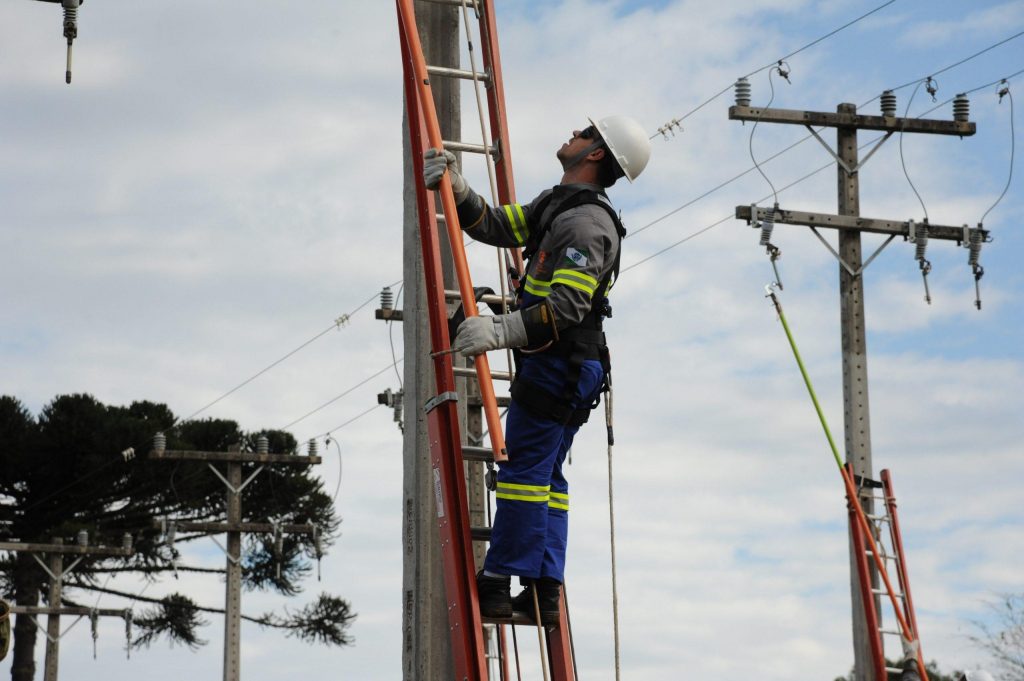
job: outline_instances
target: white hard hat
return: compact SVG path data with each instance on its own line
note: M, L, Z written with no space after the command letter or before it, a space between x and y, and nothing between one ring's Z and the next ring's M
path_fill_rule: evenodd
M636 179L647 165L651 152L651 145L647 134L644 129L635 119L620 115L612 115L596 121L589 119L599 132L614 158L630 182Z

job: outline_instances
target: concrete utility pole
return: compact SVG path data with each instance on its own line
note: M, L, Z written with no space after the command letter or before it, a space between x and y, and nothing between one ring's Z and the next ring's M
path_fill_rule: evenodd
M804 125L837 161L838 183L838 215L834 215L738 205L735 216L757 226L765 222L807 226L839 260L842 364L846 462L851 465L855 476L873 478L870 427L863 271L897 235L918 243L921 269L926 278L929 266L923 256L927 238L957 241L965 245L984 242L988 238L986 230L935 225L910 221L859 218L859 170L875 151L896 132L969 136L975 133L975 124L967 121L966 111L955 116L956 120L937 120L895 117L895 100L890 92L883 96L884 116L858 116L855 104L839 104L836 113L754 108L744 105L729 107L729 118L735 120ZM851 540L851 592L853 604L853 633L855 660L855 680L860 681L885 681L876 678L869 641L878 622L867 623L857 573L857 560ZM887 133L862 160L858 160L857 130L878 130ZM888 235L887 239L866 262L862 259L861 232ZM834 151L818 134L816 127L836 127L838 151ZM839 233L839 251L833 250L818 232L818 228L838 229ZM866 514L874 512L870 489L861 488L861 502ZM876 591L876 613L880 613L878 590L879 578L874 564L869 564L871 583Z
M25 615L33 619L40 614L47 614L45 658L44 665L44 681L58 681L59 643L63 635L60 628L60 615L76 615L82 617L114 616L125 617L125 610L102 610L91 608L65 608L61 606L64 579L85 556L131 556L134 552L131 546L131 536L126 534L121 547L88 546L88 534L84 530L79 533L77 545L65 545L62 538L53 538L50 544L11 542L0 542L0 551L30 553L49 577L48 607L24 606L13 605L11 612L20 616ZM79 556L69 566L65 567L63 558L67 553ZM49 557L45 563L39 557L40 553Z
M449 681L454 676L437 517L434 505L434 485L425 417L423 406L435 390L432 364L429 360L430 338L414 184L421 180L412 176L411 151L408 133L409 120L403 122L404 187L403 270L405 288L403 309L405 358L404 381L406 424L403 448L403 598L403 681ZM459 24L458 6L421 2L416 6L416 19L425 58L429 65L457 68L459 64L458 34ZM458 80L439 78L432 86L442 137L447 140L461 140L460 93ZM446 230L439 230L445 288L455 288L455 281Z
M176 530L214 534L226 534L227 540L224 550L226 557L226 582L223 681L240 681L241 585L242 581L241 552L241 534L247 532L274 533L277 541L285 533L317 534L316 526L308 524L242 523L241 492L268 465L312 465L322 463L322 458L315 455L315 443L310 440L308 456L293 454L272 454L268 451L266 438L259 438L256 452L242 452L237 447L227 452L175 451L163 449L164 436L158 435L154 443L154 449L148 454L151 459L180 461L185 460L206 462L211 471L223 482L226 488L226 522L221 523L177 521L155 519L154 524L159 527L165 522L171 523ZM243 482L242 463L256 463L260 466ZM226 476L213 466L214 462L226 463Z

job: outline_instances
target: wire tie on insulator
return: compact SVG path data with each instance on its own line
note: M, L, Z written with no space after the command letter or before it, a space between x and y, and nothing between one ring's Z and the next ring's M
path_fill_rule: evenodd
M933 103L937 101L936 96L938 89L938 82L932 77L930 76L926 78L925 85L926 90L932 98Z
M776 69L779 75L787 81L787 83L791 83L789 76L791 72L791 68L789 64L783 60L780 59L777 64Z
M998 103L1001 104L1004 97L1008 95L1010 91L1008 81L1004 78L999 85L1003 86L996 90L999 98Z

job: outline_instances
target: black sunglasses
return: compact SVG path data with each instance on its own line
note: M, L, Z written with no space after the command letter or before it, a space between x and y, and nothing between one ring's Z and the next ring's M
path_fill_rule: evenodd
M584 139L601 139L601 137L594 125L590 125L581 131L578 136Z

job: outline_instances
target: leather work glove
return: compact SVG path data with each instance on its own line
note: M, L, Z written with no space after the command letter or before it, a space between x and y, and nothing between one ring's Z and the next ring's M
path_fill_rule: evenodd
M440 186L442 177L447 169L449 173L456 203L461 203L468 197L470 189L466 181L461 175L458 163L454 154L448 151L441 151L431 148L424 152L423 178L426 189L435 190Z
M466 356L475 356L487 351L502 348L519 347L527 343L527 335L522 316L519 311L507 314L484 317L480 316L469 317L459 325L455 338L452 344L452 350Z

